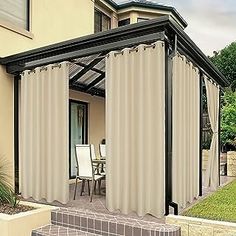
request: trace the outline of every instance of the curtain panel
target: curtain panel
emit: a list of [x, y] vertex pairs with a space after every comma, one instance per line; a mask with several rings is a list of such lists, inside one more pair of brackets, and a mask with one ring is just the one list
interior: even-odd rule
[[150, 46], [141, 45], [133, 49], [126, 48], [120, 52], [111, 52], [106, 60], [106, 116], [107, 158], [107, 185], [106, 200], [107, 208], [111, 211], [119, 209], [121, 212], [126, 214], [133, 211], [142, 216], [148, 213], [161, 218], [164, 214], [165, 200], [165, 164], [164, 160], [165, 156], [165, 71], [165, 46], [163, 42], [158, 42]]
[[200, 91], [199, 82], [200, 78], [199, 71], [196, 67], [183, 56], [177, 53], [173, 60], [173, 141], [173, 201], [179, 204], [179, 208], [184, 208], [188, 202], [192, 202], [199, 194], [199, 137], [200, 133], [199, 129], [200, 103]]
[[218, 161], [219, 155], [219, 131], [218, 133], [219, 127], [219, 95], [220, 91], [219, 86], [213, 84], [205, 75], [204, 79], [206, 88], [207, 100], [208, 113], [211, 126], [212, 134], [213, 132], [212, 139], [210, 149], [208, 162], [204, 179], [204, 186], [206, 187], [210, 187], [211, 190], [216, 190], [216, 189], [219, 185], [219, 165]]
[[68, 162], [69, 158], [68, 143], [68, 110], [69, 90], [68, 86], [69, 76], [68, 64], [64, 62], [58, 65], [48, 65], [47, 67], [37, 68], [32, 71], [26, 71], [21, 75], [20, 121], [20, 190], [23, 197], [27, 199], [31, 197], [37, 200], [45, 199], [49, 202], [56, 200], [62, 203], [67, 203], [69, 199], [69, 191], [68, 168], [69, 170]]

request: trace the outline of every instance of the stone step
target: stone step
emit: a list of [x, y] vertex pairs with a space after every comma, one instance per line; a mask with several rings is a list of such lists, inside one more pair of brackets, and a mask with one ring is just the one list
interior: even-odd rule
[[86, 232], [94, 233], [100, 235], [109, 235], [113, 236], [118, 235], [143, 236], [150, 236], [155, 235], [166, 236], [164, 235], [173, 236], [180, 236], [180, 227], [172, 225], [164, 224], [160, 224], [155, 222], [143, 220], [132, 218], [127, 218], [126, 216], [120, 215], [105, 214], [91, 211], [87, 210], [78, 210], [65, 208], [61, 208], [53, 211], [51, 216], [52, 224], [59, 225], [66, 227], [72, 228]]
[[65, 227], [58, 225], [49, 224], [49, 225], [44, 226], [39, 228], [32, 231], [32, 236], [94, 236], [98, 234], [96, 234], [90, 233], [67, 227]]

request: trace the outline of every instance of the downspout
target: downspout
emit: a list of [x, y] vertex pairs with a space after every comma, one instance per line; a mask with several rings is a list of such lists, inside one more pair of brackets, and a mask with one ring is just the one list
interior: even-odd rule
[[174, 214], [178, 216], [178, 204], [172, 201], [172, 195], [172, 142], [172, 91], [173, 93], [172, 85], [173, 63], [173, 59], [177, 52], [177, 35], [175, 35], [175, 37], [174, 48], [172, 49], [169, 44], [166, 44], [165, 68], [165, 115], [166, 119], [165, 123], [166, 137], [165, 135], [166, 149], [166, 155], [165, 160], [166, 158], [165, 167], [165, 185], [166, 191], [165, 189], [166, 194], [165, 201], [166, 199], [165, 208], [165, 215], [169, 215], [169, 207], [173, 207], [174, 209]]

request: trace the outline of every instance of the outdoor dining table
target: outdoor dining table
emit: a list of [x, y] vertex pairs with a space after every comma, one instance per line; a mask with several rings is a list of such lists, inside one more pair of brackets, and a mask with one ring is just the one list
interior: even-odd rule
[[106, 159], [94, 159], [91, 161], [95, 164], [104, 164], [102, 165], [106, 164]]
[[[97, 169], [97, 173], [95, 174], [100, 174], [99, 171], [99, 167], [101, 164], [101, 170], [103, 170], [103, 168], [106, 163], [106, 159], [102, 158], [104, 159], [93, 159], [92, 162], [95, 166], [96, 164]], [[104, 195], [105, 195], [106, 190], [105, 189], [101, 189], [101, 194]]]

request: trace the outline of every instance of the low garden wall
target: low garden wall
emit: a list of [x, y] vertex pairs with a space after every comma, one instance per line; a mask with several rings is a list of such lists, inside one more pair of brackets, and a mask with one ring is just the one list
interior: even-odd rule
[[23, 205], [28, 205], [33, 207], [37, 209], [12, 215], [9, 215], [0, 213], [0, 235], [3, 236], [31, 236], [31, 231], [34, 229], [50, 223], [51, 219], [51, 211], [58, 208], [51, 206], [33, 203], [27, 202], [23, 202], [23, 201], [19, 203]]
[[236, 223], [225, 222], [219, 221], [209, 220], [191, 217], [168, 215], [166, 218], [166, 223], [179, 226], [181, 227], [181, 236], [235, 236], [236, 234]]
[[230, 151], [228, 152], [227, 153], [227, 175], [230, 176], [236, 176], [236, 152], [234, 151]]
[[203, 149], [202, 152], [202, 169], [205, 170], [206, 170], [208, 162], [209, 156], [209, 150]]

